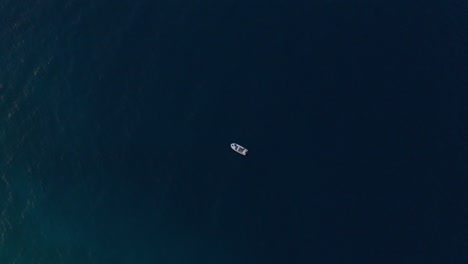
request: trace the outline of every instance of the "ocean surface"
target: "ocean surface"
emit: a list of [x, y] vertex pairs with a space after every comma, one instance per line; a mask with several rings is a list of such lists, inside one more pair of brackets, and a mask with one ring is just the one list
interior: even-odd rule
[[[0, 0], [0, 264], [147, 263], [224, 263], [393, 263], [468, 263], [468, 2], [464, 0], [428, 1], [355, 1], [333, 0], [285, 1], [79, 0]], [[231, 141], [248, 147], [249, 155], [242, 157], [229, 148]]]

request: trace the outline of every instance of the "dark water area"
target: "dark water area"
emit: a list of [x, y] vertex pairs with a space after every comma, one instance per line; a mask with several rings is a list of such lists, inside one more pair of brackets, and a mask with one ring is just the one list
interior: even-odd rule
[[[425, 263], [467, 263], [468, 140], [467, 136], [468, 4], [464, 1], [319, 1], [53, 1], [0, 1], [0, 263]], [[231, 141], [246, 146], [250, 152], [245, 158], [230, 150]]]

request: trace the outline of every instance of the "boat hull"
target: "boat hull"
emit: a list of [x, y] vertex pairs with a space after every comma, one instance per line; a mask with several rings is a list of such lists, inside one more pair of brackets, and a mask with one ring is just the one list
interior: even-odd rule
[[246, 156], [248, 152], [248, 149], [236, 143], [231, 143], [231, 149], [241, 155]]

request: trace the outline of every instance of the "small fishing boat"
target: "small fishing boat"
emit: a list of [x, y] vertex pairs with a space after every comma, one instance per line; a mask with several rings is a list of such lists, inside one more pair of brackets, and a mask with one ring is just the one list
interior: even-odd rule
[[230, 145], [233, 150], [238, 153], [244, 156], [246, 156], [248, 151], [249, 150], [244, 147], [236, 143], [231, 143], [231, 145]]

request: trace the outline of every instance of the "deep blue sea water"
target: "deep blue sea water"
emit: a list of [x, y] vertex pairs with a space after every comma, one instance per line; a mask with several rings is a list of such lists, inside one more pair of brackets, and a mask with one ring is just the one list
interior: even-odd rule
[[[468, 126], [468, 3], [461, 0], [433, 1], [287, 1], [71, 0], [0, 0], [0, 263], [36, 264], [76, 263], [467, 263]], [[228, 146], [235, 141], [251, 150], [246, 158], [236, 154]]]

